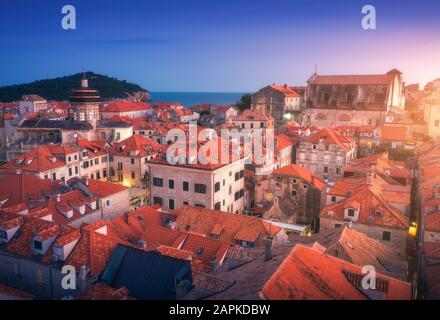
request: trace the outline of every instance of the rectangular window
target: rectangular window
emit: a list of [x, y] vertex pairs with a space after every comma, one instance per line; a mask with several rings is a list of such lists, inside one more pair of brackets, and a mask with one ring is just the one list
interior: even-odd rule
[[135, 172], [131, 172], [131, 179], [136, 179], [136, 175]]
[[334, 203], [335, 203], [337, 199], [336, 196], [332, 196], [331, 198], [331, 202]]
[[107, 176], [107, 171], [105, 168], [103, 171], [103, 178], [106, 178]]
[[202, 184], [195, 184], [195, 192], [198, 193], [202, 194], [206, 194], [206, 189], [207, 191], [206, 185]]
[[122, 162], [118, 162], [118, 170], [121, 171], [123, 170], [123, 163]]
[[347, 213], [349, 217], [354, 217], [355, 213], [354, 209], [348, 209], [348, 213]]
[[97, 172], [96, 175], [96, 179], [99, 180], [101, 179], [101, 175], [100, 172]]
[[240, 178], [240, 172], [236, 172], [235, 175], [235, 181], [238, 181]]
[[5, 230], [1, 229], [0, 230], [0, 238], [3, 239], [7, 239], [7, 232]]
[[216, 182], [218, 183], [215, 183], [215, 192], [221, 191], [220, 190], [220, 182]]
[[101, 162], [104, 163], [108, 162], [107, 161], [107, 156], [106, 158], [105, 156], [101, 158]]
[[161, 197], [153, 197], [153, 204], [160, 204], [158, 205], [162, 206], [163, 201]]
[[240, 172], [240, 178], [244, 178], [245, 172], [246, 171], [242, 170]]
[[391, 241], [391, 232], [387, 231], [383, 231], [383, 241]]
[[42, 242], [40, 241], [35, 240], [33, 241], [34, 249], [38, 250], [42, 250]]
[[342, 224], [335, 224], [335, 229], [341, 228], [342, 226]]
[[217, 202], [215, 205], [214, 209], [219, 211], [220, 209], [221, 211], [221, 202]]
[[325, 166], [324, 169], [324, 173], [328, 173], [328, 167]]
[[53, 181], [56, 181], [56, 173], [53, 173], [52, 176]]
[[155, 177], [154, 179], [153, 177], [153, 185], [157, 187], [163, 187], [163, 180], [164, 179], [160, 178]]
[[78, 166], [75, 166], [75, 174], [78, 174], [79, 172], [79, 170]]
[[183, 191], [189, 191], [189, 182], [184, 181], [183, 184]]
[[134, 165], [135, 163], [135, 159], [133, 158], [131, 158], [131, 164]]
[[94, 162], [95, 160], [95, 165], [98, 165], [99, 163], [99, 158], [95, 158]]
[[174, 189], [174, 180], [170, 179], [168, 182], [168, 185], [169, 189]]
[[205, 208], [205, 205], [203, 204], [197, 203], [196, 202], [195, 207], [204, 208]]
[[174, 210], [175, 206], [174, 205], [174, 199], [169, 199], [169, 208], [170, 210]]
[[114, 161], [114, 159], [112, 155], [109, 155], [109, 161], [112, 162]]
[[71, 156], [68, 157], [68, 162], [71, 162]]
[[72, 176], [73, 172], [72, 173], [72, 168], [70, 168], [68, 169], [69, 175], [70, 176]]

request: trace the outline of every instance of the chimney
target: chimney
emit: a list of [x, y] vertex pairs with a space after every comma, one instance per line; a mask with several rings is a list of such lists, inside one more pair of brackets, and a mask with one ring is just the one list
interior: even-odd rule
[[176, 285], [175, 283], [176, 289], [176, 300], [179, 300], [185, 297], [191, 287], [191, 284], [187, 279], [183, 280], [176, 279]]
[[265, 261], [271, 260], [273, 256], [272, 251], [272, 247], [273, 241], [272, 237], [268, 237], [270, 236], [266, 237], [264, 241], [265, 253]]
[[367, 175], [367, 184], [369, 185], [373, 185], [373, 174], [372, 172], [368, 172]]
[[137, 243], [137, 248], [142, 249], [146, 249], [147, 245], [147, 242], [143, 240], [139, 240]]
[[219, 265], [215, 256], [212, 256], [210, 260], [211, 272], [214, 272], [219, 266]]
[[83, 281], [86, 280], [88, 272], [88, 270], [87, 266], [83, 264], [82, 266], [81, 264], [79, 275], [79, 279]]
[[126, 223], [128, 225], [130, 225], [129, 213], [124, 213], [125, 224]]

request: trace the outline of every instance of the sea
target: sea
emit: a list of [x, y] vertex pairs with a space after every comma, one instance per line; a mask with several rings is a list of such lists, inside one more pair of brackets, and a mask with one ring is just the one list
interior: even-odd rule
[[194, 105], [201, 104], [214, 104], [223, 105], [234, 104], [239, 101], [242, 96], [247, 93], [243, 92], [151, 92], [151, 96], [152, 102], [178, 102], [183, 103], [184, 107], [189, 108]]

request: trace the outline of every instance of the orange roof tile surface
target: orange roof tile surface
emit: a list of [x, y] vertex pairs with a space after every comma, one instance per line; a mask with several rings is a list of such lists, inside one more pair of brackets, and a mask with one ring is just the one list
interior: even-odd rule
[[362, 272], [362, 266], [358, 266], [325, 254], [316, 250], [300, 245], [294, 247], [291, 253], [263, 287], [261, 291], [265, 299], [272, 300], [365, 300], [372, 299], [395, 300], [411, 300], [411, 285], [376, 272], [376, 289], [369, 298], [367, 290], [362, 290], [361, 281], [365, 275]]
[[299, 178], [314, 186], [320, 190], [322, 190], [326, 187], [326, 183], [318, 176], [313, 173], [312, 171], [305, 167], [300, 166], [295, 164], [292, 164], [273, 171], [274, 176], [275, 175], [289, 176], [292, 177]]

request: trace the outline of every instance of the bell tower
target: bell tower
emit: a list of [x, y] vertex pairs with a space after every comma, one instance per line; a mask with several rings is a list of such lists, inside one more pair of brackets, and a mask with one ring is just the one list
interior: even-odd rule
[[88, 83], [87, 74], [83, 73], [81, 80], [81, 87], [78, 89], [73, 89], [70, 96], [69, 101], [71, 105], [70, 117], [73, 121], [80, 122], [86, 122], [90, 123], [94, 127], [96, 127], [96, 123], [100, 120], [99, 111], [100, 96], [98, 91], [90, 88]]

